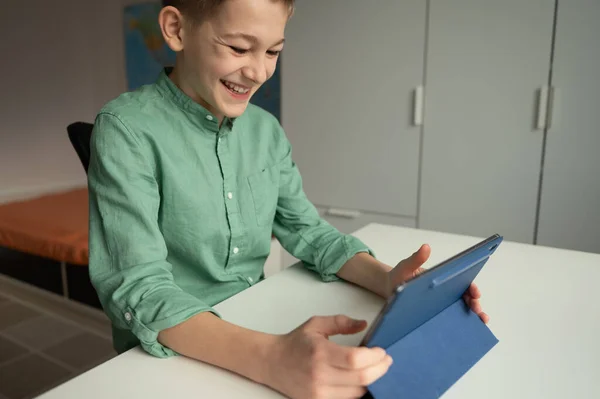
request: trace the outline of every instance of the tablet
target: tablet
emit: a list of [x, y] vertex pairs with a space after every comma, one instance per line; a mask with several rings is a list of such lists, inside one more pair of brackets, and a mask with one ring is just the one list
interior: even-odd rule
[[414, 278], [398, 286], [395, 292], [389, 298], [365, 335], [360, 345], [370, 347], [380, 347], [386, 349], [454, 303], [458, 300], [462, 300], [462, 296], [490, 257], [496, 250], [503, 240], [502, 236], [495, 234], [462, 252], [431, 268]]

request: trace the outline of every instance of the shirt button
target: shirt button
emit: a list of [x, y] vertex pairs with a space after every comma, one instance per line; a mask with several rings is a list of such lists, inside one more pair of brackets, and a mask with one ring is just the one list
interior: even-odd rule
[[253, 283], [253, 279], [250, 277], [248, 277], [248, 281], [249, 283]]
[[239, 248], [237, 247], [236, 246], [233, 250], [233, 253], [236, 254], [239, 252]]
[[132, 317], [130, 313], [128, 312], [127, 311], [124, 315], [124, 316], [127, 321], [131, 321]]
[[230, 199], [230, 201], [233, 197], [233, 195], [230, 191], [227, 195], [228, 199]]
[[218, 138], [218, 143], [221, 143], [222, 142], [222, 138]]
[[206, 118], [207, 120], [212, 121], [214, 119], [211, 115], [207, 115]]

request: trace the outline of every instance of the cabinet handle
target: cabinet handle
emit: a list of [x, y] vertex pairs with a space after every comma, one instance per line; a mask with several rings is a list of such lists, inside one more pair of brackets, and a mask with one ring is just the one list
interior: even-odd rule
[[555, 103], [557, 93], [557, 89], [553, 86], [551, 87], [550, 87], [547, 112], [548, 113], [547, 118], [547, 128], [550, 129], [552, 128], [554, 120], [554, 109], [556, 102]]
[[537, 130], [542, 130], [546, 128], [547, 115], [548, 99], [548, 94], [549, 90], [548, 86], [541, 86], [543, 87], [539, 90], [538, 101], [537, 121], [536, 126]]
[[326, 212], [327, 215], [341, 217], [349, 219], [355, 219], [361, 216], [361, 212], [360, 211], [352, 210], [347, 210], [335, 208], [329, 208]]
[[424, 89], [422, 85], [417, 87], [414, 91], [413, 108], [413, 122], [414, 126], [421, 126], [423, 123], [423, 105]]

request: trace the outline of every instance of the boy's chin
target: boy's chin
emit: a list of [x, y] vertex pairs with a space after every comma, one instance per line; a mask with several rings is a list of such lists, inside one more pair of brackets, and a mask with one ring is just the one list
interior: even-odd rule
[[245, 111], [248, 105], [248, 103], [243, 103], [245, 104], [237, 104], [234, 106], [228, 106], [224, 107], [223, 111], [223, 115], [224, 115], [229, 118], [236, 118], [242, 115]]

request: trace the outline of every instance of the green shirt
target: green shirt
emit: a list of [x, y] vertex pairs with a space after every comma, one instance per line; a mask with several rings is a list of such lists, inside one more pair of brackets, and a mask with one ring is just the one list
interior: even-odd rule
[[211, 307], [262, 280], [264, 263], [269, 253], [272, 234], [279, 240], [283, 247], [326, 281], [332, 281], [343, 264], [357, 252], [371, 252], [364, 244], [354, 237], [342, 234], [322, 219], [304, 194], [300, 174], [292, 159], [290, 144], [275, 117], [251, 104], [241, 117], [224, 120], [220, 127], [214, 115], [182, 93], [163, 70], [155, 83], [122, 95], [105, 105], [96, 118], [91, 145], [91, 156], [88, 177], [90, 199], [89, 234], [89, 256], [90, 276], [105, 311], [112, 322], [115, 349], [122, 352], [139, 344], [149, 353], [159, 357], [173, 356], [174, 352], [157, 342], [158, 332], [176, 325], [201, 312], [215, 312]]

